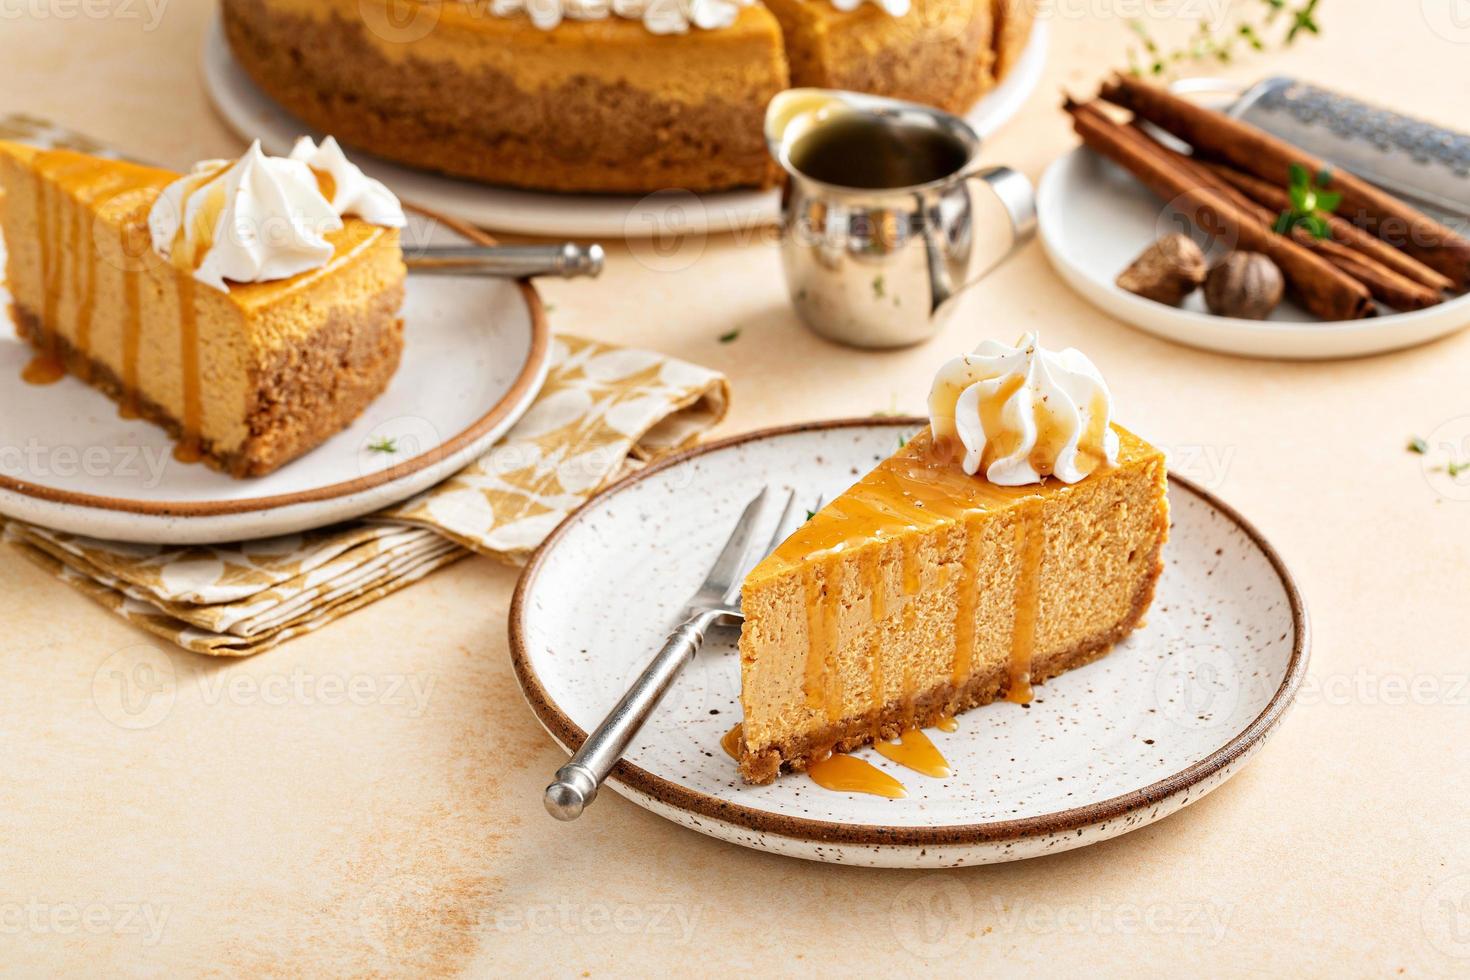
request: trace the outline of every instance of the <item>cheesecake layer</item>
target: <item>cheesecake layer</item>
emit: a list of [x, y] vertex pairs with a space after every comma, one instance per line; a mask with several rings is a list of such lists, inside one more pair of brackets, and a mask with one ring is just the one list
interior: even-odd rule
[[873, 4], [863, 4], [850, 11], [841, 11], [825, 0], [765, 0], [781, 24], [794, 85], [852, 90], [919, 102], [962, 114], [992, 85], [993, 37], [992, 0], [914, 0], [910, 13], [897, 19]]
[[1002, 697], [1027, 701], [1031, 685], [1100, 656], [1138, 624], [1152, 598], [1168, 527], [1163, 454], [1121, 429], [1119, 466], [1069, 486], [1053, 479], [1028, 487], [999, 487], [965, 473], [923, 433], [817, 514], [754, 570], [743, 585], [741, 773], [750, 782], [769, 782], [783, 769], [803, 769], [812, 761]]
[[309, 4], [293, 0], [224, 0], [226, 33], [242, 66], [274, 99], [313, 125], [380, 156], [439, 171], [501, 184], [569, 191], [645, 191], [674, 186], [700, 190], [772, 185], [778, 173], [763, 144], [762, 125], [765, 104], [789, 82], [777, 23], [764, 8], [746, 8], [731, 28], [657, 37], [636, 22], [620, 19], [562, 23], [553, 31], [539, 31], [526, 17], [495, 18], [481, 5], [443, 4], [430, 30], [406, 42], [374, 24], [388, 0], [327, 0]]
[[237, 476], [264, 475], [345, 427], [389, 383], [402, 348], [401, 306], [405, 273], [396, 231], [347, 218], [343, 229], [327, 234], [335, 253], [325, 266], [285, 280], [232, 286], [228, 292], [212, 290], [152, 251], [145, 219], [160, 190], [176, 177], [172, 172], [64, 151], [41, 151], [0, 143], [0, 171], [8, 282], [20, 333], [39, 350], [118, 401], [124, 414], [135, 414], [165, 426], [181, 445], [183, 459], [197, 451], [207, 463]]

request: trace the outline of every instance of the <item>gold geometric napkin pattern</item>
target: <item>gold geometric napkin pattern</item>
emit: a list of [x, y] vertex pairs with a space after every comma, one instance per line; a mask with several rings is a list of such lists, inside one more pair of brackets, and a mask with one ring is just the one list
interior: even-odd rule
[[317, 628], [473, 552], [518, 565], [573, 508], [627, 470], [661, 454], [687, 446], [723, 418], [728, 406], [728, 382], [716, 372], [659, 354], [561, 335], [555, 337], [548, 379], [533, 405], [498, 444], [453, 477], [405, 502], [369, 518], [295, 535], [213, 546], [142, 545], [104, 541], [9, 521], [3, 537], [38, 565], [123, 618], [194, 652], [234, 656], [253, 654]]

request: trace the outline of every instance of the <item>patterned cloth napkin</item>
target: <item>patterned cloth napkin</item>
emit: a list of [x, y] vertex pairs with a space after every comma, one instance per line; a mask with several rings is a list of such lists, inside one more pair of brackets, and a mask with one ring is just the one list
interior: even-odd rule
[[234, 656], [253, 654], [314, 629], [413, 582], [473, 551], [518, 565], [573, 508], [630, 467], [659, 454], [685, 446], [722, 419], [728, 407], [728, 382], [718, 373], [662, 355], [562, 335], [555, 338], [548, 380], [529, 412], [485, 456], [441, 484], [372, 518], [295, 535], [216, 546], [139, 545], [97, 540], [12, 521], [4, 526], [4, 538], [44, 569], [127, 620], [194, 652]]

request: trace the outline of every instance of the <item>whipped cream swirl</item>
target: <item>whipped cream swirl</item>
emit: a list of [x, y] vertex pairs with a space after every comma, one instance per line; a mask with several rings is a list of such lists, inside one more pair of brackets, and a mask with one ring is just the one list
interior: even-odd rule
[[330, 204], [339, 216], [353, 215], [369, 223], [387, 227], [403, 228], [407, 223], [399, 199], [381, 182], [368, 176], [346, 157], [336, 140], [327, 135], [319, 146], [309, 137], [301, 137], [291, 151], [288, 159], [304, 163], [319, 177], [324, 175], [330, 178]]
[[490, 10], [494, 16], [507, 17], [524, 12], [535, 26], [542, 30], [552, 30], [564, 20], [600, 20], [611, 16], [640, 21], [649, 32], [655, 34], [684, 34], [692, 27], [704, 30], [720, 29], [731, 26], [738, 17], [740, 8], [751, 5], [754, 0], [492, 0]]
[[227, 291], [226, 281], [257, 282], [286, 278], [327, 264], [334, 251], [324, 234], [344, 227], [341, 219], [323, 195], [310, 168], [303, 162], [264, 155], [258, 140], [235, 162], [217, 160], [198, 162], [190, 173], [167, 186], [149, 211], [148, 222], [153, 248], [178, 268], [193, 269], [193, 278], [220, 291]]
[[929, 400], [931, 428], [936, 444], [957, 439], [964, 448], [963, 469], [970, 475], [981, 473], [995, 485], [1016, 486], [1042, 482], [1048, 475], [1073, 485], [1098, 469], [1117, 464], [1118, 436], [1111, 428], [1111, 394], [1093, 362], [1073, 347], [1057, 352], [1041, 348], [1035, 333], [1026, 333], [1014, 348], [988, 340], [970, 354], [948, 361], [937, 373]]

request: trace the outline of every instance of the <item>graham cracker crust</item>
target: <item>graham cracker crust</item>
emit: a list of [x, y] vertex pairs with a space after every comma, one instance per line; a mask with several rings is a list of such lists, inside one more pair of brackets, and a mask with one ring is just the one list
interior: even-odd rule
[[[907, 724], [911, 713], [903, 703], [894, 700], [879, 711], [845, 719], [818, 731], [787, 739], [751, 753], [742, 740], [738, 771], [746, 783], [768, 784], [784, 771], [800, 771], [834, 753], [851, 751], [874, 742], [875, 734], [884, 739], [896, 739], [906, 727], [931, 728], [945, 715], [952, 715], [1002, 699], [1008, 693], [1009, 670], [1004, 666], [972, 677], [959, 689], [951, 681], [935, 685], [915, 695], [912, 707], [912, 725]], [[1107, 632], [1086, 640], [1071, 649], [1032, 660], [1031, 682], [1036, 685], [1106, 656], [1115, 644], [1135, 630], [1152, 602], [1162, 565], [1163, 534], [1150, 559], [1151, 574], [1139, 587], [1128, 616]]]
[[403, 299], [402, 285], [376, 296], [366, 315], [349, 315], [341, 309], [333, 310], [308, 345], [275, 351], [263, 365], [253, 371], [250, 400], [245, 410], [249, 435], [239, 448], [224, 451], [199, 433], [187, 432], [179, 419], [139, 391], [128, 388], [110, 366], [81, 353], [63, 336], [45, 328], [37, 314], [17, 303], [10, 304], [18, 335], [39, 351], [60, 358], [69, 373], [101, 391], [118, 404], [127, 404], [142, 418], [165, 429], [176, 442], [189, 437], [197, 442], [205, 465], [238, 478], [265, 475], [316, 446], [351, 423], [387, 385], [396, 370], [402, 351], [402, 321], [396, 316]]
[[643, 192], [674, 187], [703, 191], [775, 186], [779, 171], [766, 150], [763, 134], [764, 106], [783, 86], [744, 97], [684, 106], [626, 85], [602, 85], [571, 72], [563, 83], [539, 92], [524, 92], [506, 75], [486, 68], [474, 72], [407, 54], [397, 62], [388, 60], [367, 40], [362, 20], [284, 15], [255, 0], [229, 0], [221, 5], [225, 29], [232, 50], [249, 75], [278, 102], [311, 125], [381, 157], [452, 175], [500, 185], [572, 192]]

